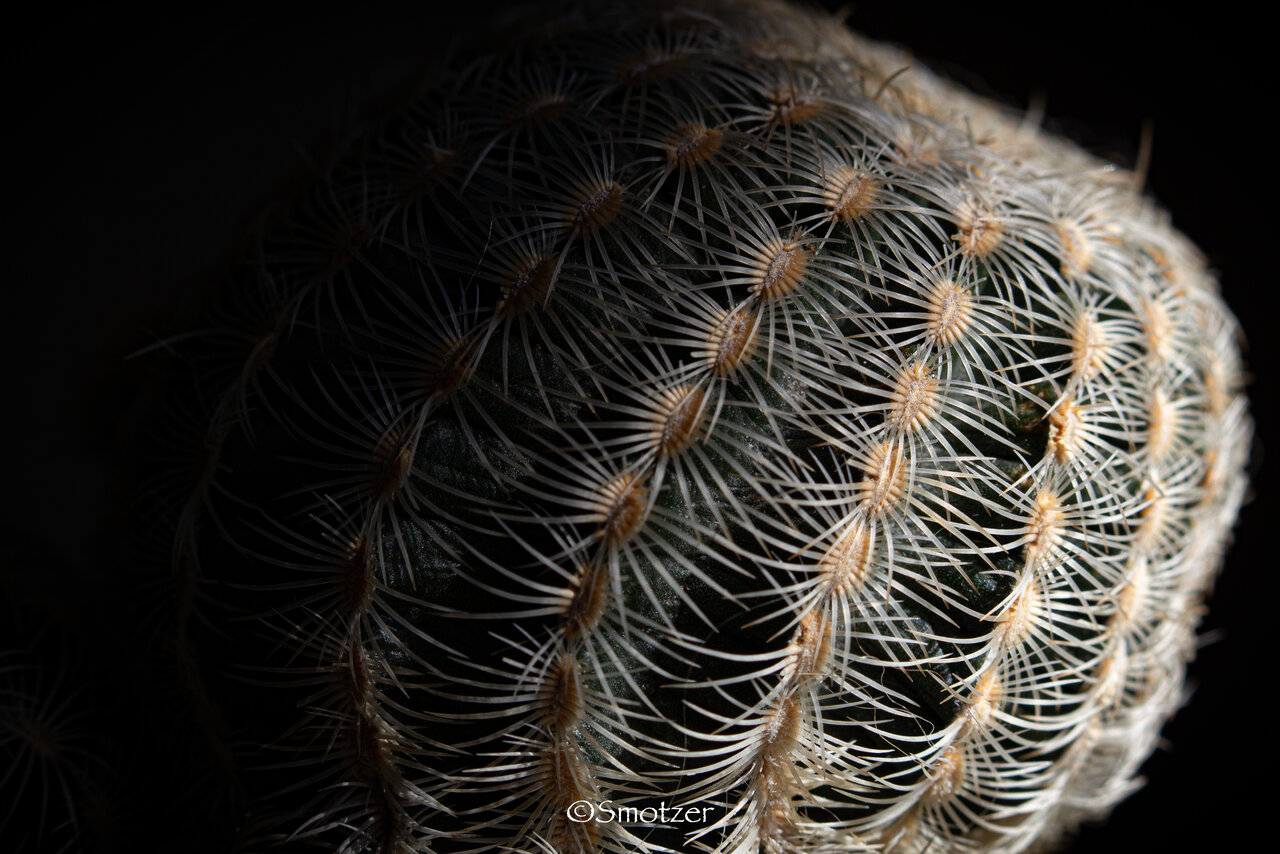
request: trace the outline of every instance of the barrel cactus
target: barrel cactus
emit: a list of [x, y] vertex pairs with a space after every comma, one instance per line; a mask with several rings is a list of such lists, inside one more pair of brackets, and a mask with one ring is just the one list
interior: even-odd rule
[[582, 4], [521, 20], [450, 62], [403, 110], [354, 139], [298, 201], [268, 213], [251, 259], [233, 268], [193, 332], [163, 341], [171, 369], [139, 526], [139, 587], [155, 606], [148, 627], [172, 667], [173, 743], [220, 744], [197, 787], [228, 795], [241, 850], [437, 851], [1012, 852], [1051, 844], [1122, 799], [1180, 697], [1197, 619], [1243, 493], [1249, 434], [1234, 322], [1196, 250], [1121, 173], [820, 16], [767, 0]]

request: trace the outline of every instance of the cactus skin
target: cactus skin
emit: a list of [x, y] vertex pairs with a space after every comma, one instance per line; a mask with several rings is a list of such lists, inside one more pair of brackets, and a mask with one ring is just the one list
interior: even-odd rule
[[[770, 4], [702, 4], [678, 14], [612, 8], [561, 19], [511, 53], [477, 58], [351, 150], [301, 208], [268, 229], [258, 261], [229, 281], [203, 342], [185, 347], [199, 382], [173, 393], [184, 481], [169, 486], [172, 536], [157, 548], [189, 606], [196, 583], [241, 616], [204, 641], [208, 658], [256, 665], [262, 693], [221, 686], [267, 714], [241, 737], [273, 747], [240, 767], [249, 802], [245, 847], [286, 840], [342, 850], [784, 850], [1013, 851], [1054, 836], [1119, 800], [1178, 700], [1198, 609], [1241, 497], [1248, 435], [1232, 321], [1194, 250], [1119, 176], [1067, 145], [1030, 132], [918, 70], [891, 79], [904, 61], [810, 16]], [[711, 821], [668, 829], [565, 821], [565, 809], [578, 798], [632, 805], [705, 804]]]

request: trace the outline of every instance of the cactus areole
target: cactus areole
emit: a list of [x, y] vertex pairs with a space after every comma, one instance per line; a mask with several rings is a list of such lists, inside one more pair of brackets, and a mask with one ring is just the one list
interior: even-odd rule
[[1242, 496], [1249, 432], [1235, 324], [1197, 250], [1118, 172], [819, 15], [766, 0], [684, 0], [662, 5], [604, 2], [527, 20], [451, 65], [403, 109], [353, 142], [308, 195], [268, 223], [252, 259], [227, 276], [196, 335], [174, 339], [181, 370], [168, 398], [163, 544], [181, 606], [218, 626], [204, 660], [232, 662], [251, 677], [190, 695], [217, 708], [252, 754], [228, 762], [242, 798], [241, 846], [350, 851], [1015, 852], [1056, 840], [1124, 798], [1182, 693], [1196, 622]]

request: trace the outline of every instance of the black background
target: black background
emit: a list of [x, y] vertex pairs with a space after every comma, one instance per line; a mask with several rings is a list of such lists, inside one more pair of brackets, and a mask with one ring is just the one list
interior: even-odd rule
[[[25, 28], [9, 26], [5, 198], [7, 263], [3, 268], [3, 426], [7, 451], [2, 529], [8, 548], [35, 548], [69, 572], [92, 571], [103, 534], [94, 521], [112, 497], [111, 479], [124, 391], [120, 379], [123, 356], [161, 333], [167, 306], [200, 283], [228, 250], [244, 221], [299, 169], [306, 151], [317, 151], [407, 71], [435, 52], [450, 32], [498, 4], [481, 0], [460, 6], [295, 15], [274, 11], [240, 14], [197, 8], [151, 16], [135, 11], [44, 12]], [[1047, 98], [1048, 124], [1123, 166], [1135, 163], [1144, 120], [1155, 130], [1148, 188], [1206, 253], [1246, 331], [1253, 411], [1263, 445], [1274, 445], [1276, 209], [1275, 78], [1261, 23], [1221, 9], [1153, 16], [1112, 6], [1033, 8], [954, 3], [932, 5], [861, 3], [850, 7], [849, 23], [869, 35], [911, 46], [925, 63], [1021, 108], [1037, 94]], [[1071, 851], [1190, 851], [1205, 847], [1248, 850], [1264, 819], [1277, 741], [1269, 729], [1276, 716], [1276, 606], [1270, 462], [1262, 446], [1255, 451], [1255, 500], [1247, 507], [1204, 627], [1207, 643], [1191, 671], [1197, 687], [1190, 703], [1165, 730], [1167, 745], [1144, 769], [1151, 783], [1119, 808], [1107, 827], [1085, 829]]]

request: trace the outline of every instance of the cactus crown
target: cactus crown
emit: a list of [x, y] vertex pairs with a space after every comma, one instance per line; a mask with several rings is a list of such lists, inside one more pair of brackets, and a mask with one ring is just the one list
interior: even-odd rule
[[[1177, 702], [1197, 612], [1241, 496], [1247, 431], [1232, 320], [1196, 252], [1121, 175], [819, 17], [764, 0], [574, 8], [453, 70], [351, 150], [225, 286], [211, 335], [187, 355], [199, 379], [172, 394], [190, 441], [173, 501], [162, 560], [235, 611], [211, 654], [255, 663], [263, 721], [242, 738], [272, 745], [265, 760], [247, 763], [248, 839], [361, 851], [1018, 851], [1116, 803]], [[695, 821], [576, 821], [575, 801], [640, 808], [698, 807]]]

